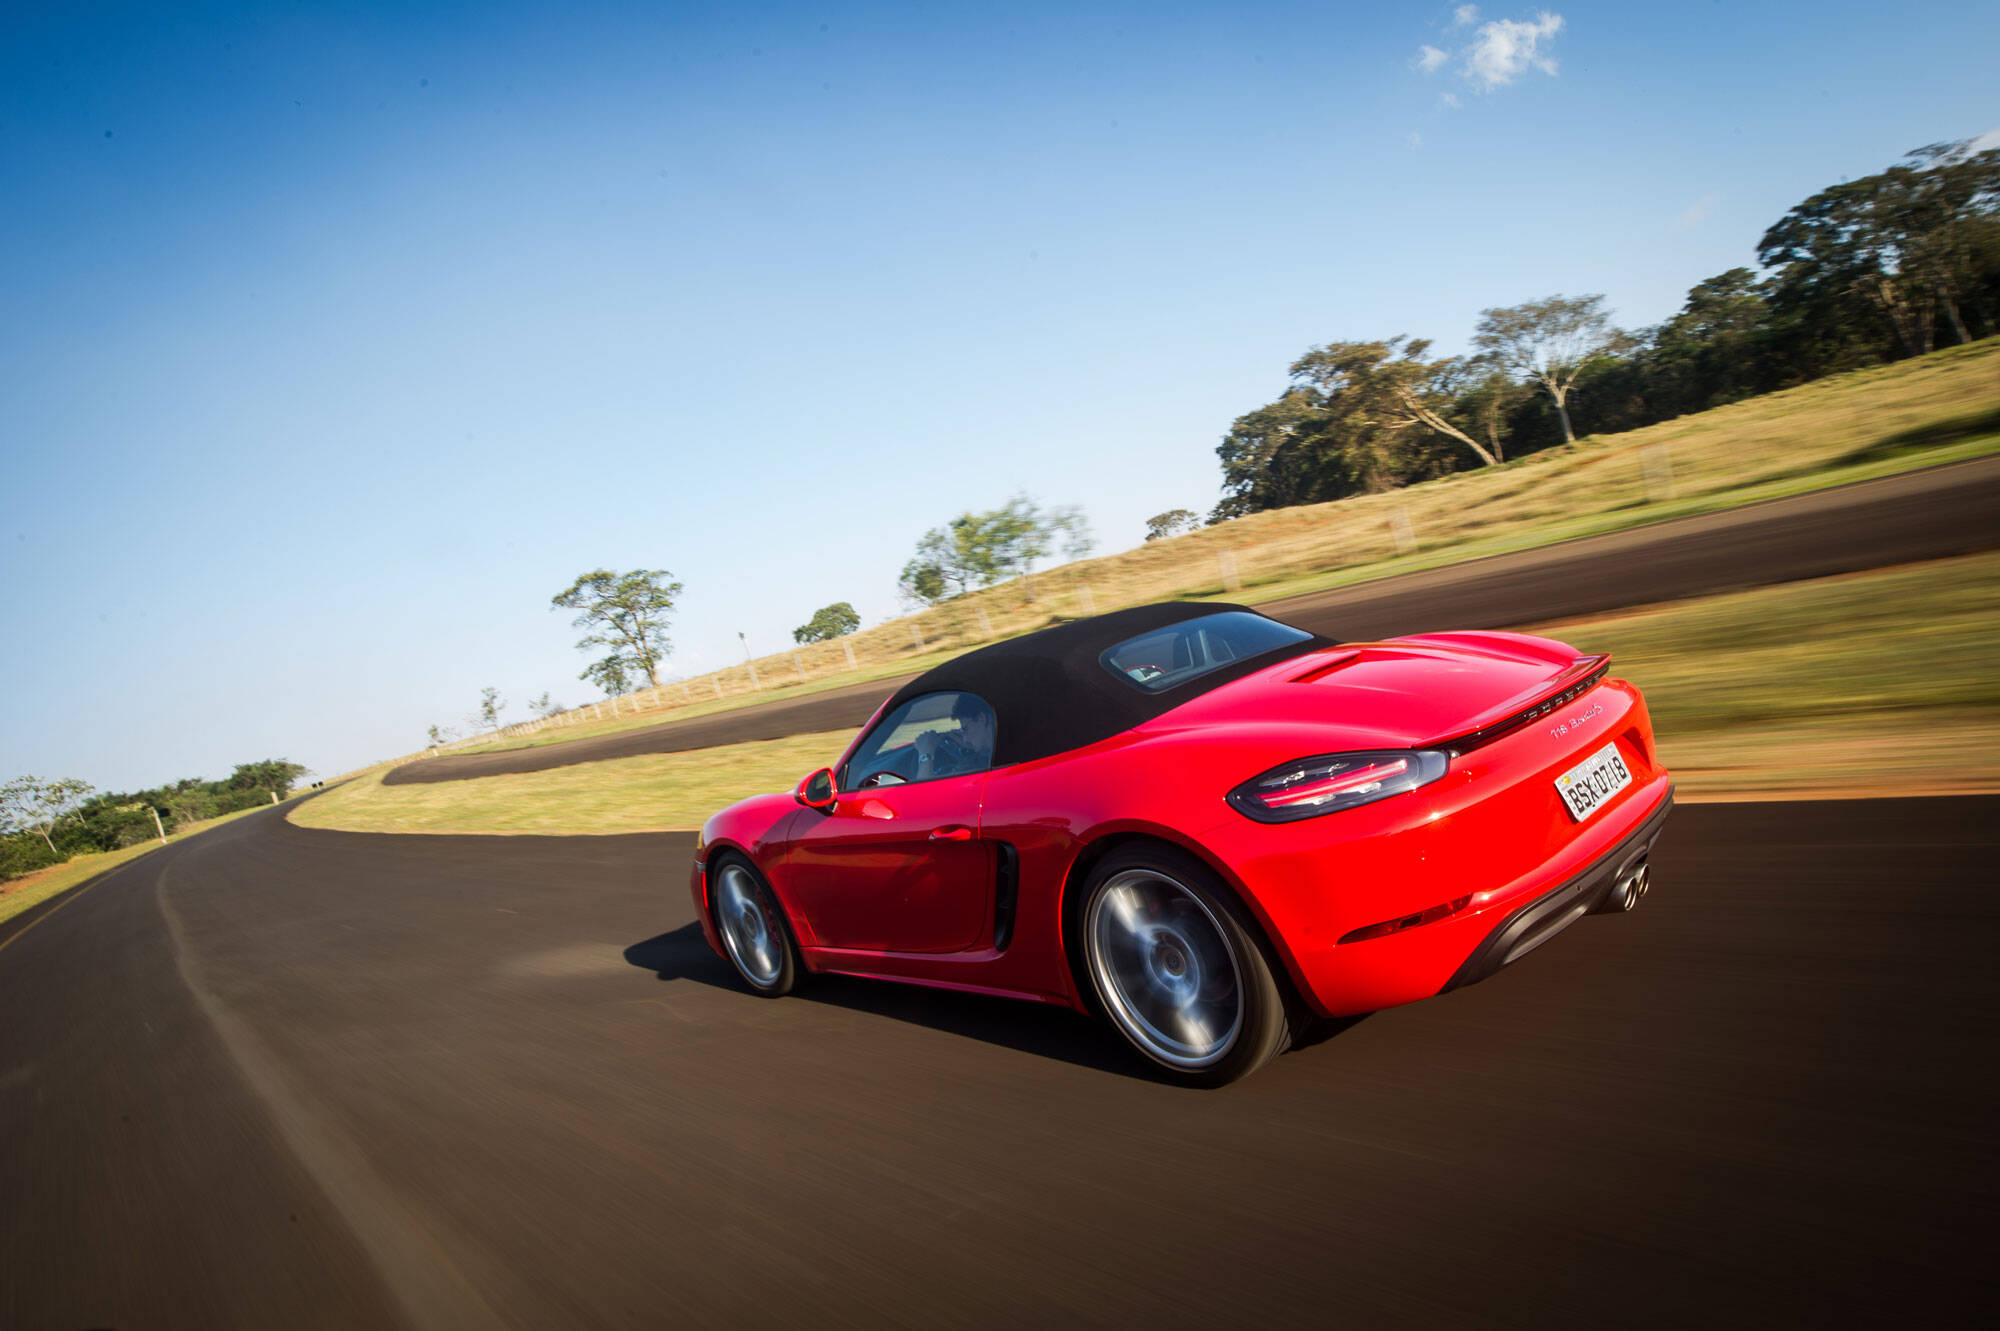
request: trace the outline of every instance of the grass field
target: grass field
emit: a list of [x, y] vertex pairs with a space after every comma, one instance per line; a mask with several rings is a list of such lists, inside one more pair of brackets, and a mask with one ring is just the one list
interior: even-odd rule
[[[1638, 683], [1648, 694], [1663, 755], [1688, 798], [1820, 794], [1944, 793], [2000, 788], [2000, 554], [1988, 554], [1755, 590], [1539, 627], [1585, 650], [1614, 652], [1614, 672]], [[382, 832], [599, 834], [697, 827], [710, 812], [751, 793], [788, 790], [809, 770], [834, 760], [852, 734], [842, 731], [455, 782], [385, 787], [369, 776], [303, 804], [290, 816], [302, 825]]]
[[[859, 668], [849, 671], [840, 643], [818, 644], [758, 662], [761, 689], [753, 690], [743, 666], [692, 682], [685, 702], [678, 684], [642, 696], [643, 712], [580, 720], [454, 750], [462, 752], [534, 746], [734, 708], [919, 670], [988, 639], [1041, 627], [1056, 615], [1072, 615], [1098, 611], [1154, 599], [1209, 596], [1253, 603], [1755, 502], [2000, 452], [2000, 337], [1909, 361], [1854, 372], [1620, 435], [1585, 438], [1570, 446], [1392, 492], [1257, 514], [1169, 541], [1048, 571], [956, 599], [944, 606], [849, 636]], [[1415, 545], [1400, 549], [1395, 532], [1405, 522]], [[1226, 586], [1225, 559], [1242, 586]]]
[[579, 835], [693, 828], [722, 806], [755, 793], [789, 790], [809, 772], [838, 758], [853, 732], [838, 731], [669, 754], [653, 755], [453, 782], [383, 786], [380, 771], [358, 778], [299, 806], [289, 816], [296, 825], [371, 832]]
[[1689, 795], [1807, 793], [1875, 794], [1992, 791], [2000, 788], [2000, 556], [1985, 554], [1756, 590], [1542, 627], [1539, 632], [1615, 656], [1614, 670], [1646, 690], [1664, 757]]
[[[161, 847], [157, 840], [150, 841], [115, 851], [78, 856], [64, 863], [30, 873], [0, 885], [0, 922], [7, 920], [102, 873], [118, 867]], [[222, 824], [261, 810], [263, 805], [194, 824], [169, 835], [169, 843], [177, 842]]]

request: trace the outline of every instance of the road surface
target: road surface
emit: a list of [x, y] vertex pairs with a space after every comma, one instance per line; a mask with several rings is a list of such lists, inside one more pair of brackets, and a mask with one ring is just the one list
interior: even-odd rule
[[0, 928], [0, 1327], [40, 1327], [1279, 1326], [1932, 1325], [1993, 1303], [1995, 922], [2000, 799], [1694, 805], [1677, 809], [1654, 858], [1654, 891], [1632, 916], [1592, 918], [1487, 983], [1362, 1020], [1218, 1093], [1163, 1086], [1105, 1030], [1056, 1009], [835, 978], [774, 1003], [744, 993], [700, 941], [686, 892], [687, 835], [586, 838], [369, 836], [295, 828], [274, 812], [249, 816], [140, 860]]

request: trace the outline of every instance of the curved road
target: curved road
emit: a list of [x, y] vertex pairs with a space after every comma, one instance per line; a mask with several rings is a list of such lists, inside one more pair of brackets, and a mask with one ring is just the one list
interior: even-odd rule
[[1034, 1006], [836, 979], [775, 1003], [744, 994], [698, 938], [684, 889], [689, 837], [381, 838], [295, 828], [273, 810], [151, 855], [0, 930], [0, 1327], [479, 1327], [1164, 1325], [1504, 1326], [1937, 1324], [1994, 1301], [1993, 968], [2000, 798], [1683, 806], [1655, 854], [1655, 891], [1633, 916], [1592, 919], [1486, 984], [1365, 1019], [1217, 1094], [1167, 1088], [1083, 1018]]
[[[1714, 514], [1686, 518], [1277, 601], [1260, 607], [1278, 617], [1333, 638], [1356, 641], [1452, 628], [1506, 628], [1639, 605], [1987, 550], [2000, 546], [2000, 456], [1853, 484]], [[909, 676], [904, 675], [790, 700], [538, 747], [422, 760], [387, 772], [384, 784], [424, 783], [538, 770], [586, 762], [857, 727]]]

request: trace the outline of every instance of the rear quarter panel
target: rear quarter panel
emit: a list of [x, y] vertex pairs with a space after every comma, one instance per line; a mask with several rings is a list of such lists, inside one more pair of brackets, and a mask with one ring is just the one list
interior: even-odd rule
[[[1099, 848], [1124, 835], [1146, 835], [1180, 846], [1206, 862], [1245, 903], [1306, 1002], [1325, 1015], [1368, 1011], [1432, 995], [1501, 917], [1619, 837], [1662, 797], [1668, 780], [1654, 753], [1650, 721], [1637, 688], [1608, 679], [1559, 716], [1455, 759], [1444, 778], [1416, 792], [1294, 824], [1262, 824], [1240, 815], [1224, 802], [1227, 791], [1279, 762], [1327, 749], [1324, 736], [1266, 724], [1188, 727], [1157, 723], [1073, 753], [991, 774], [981, 835], [1013, 843], [1020, 857], [1021, 906], [1011, 964], [1043, 977], [1033, 987], [1066, 990], [1065, 1000], [1082, 1007], [1066, 958], [1064, 888]], [[1573, 822], [1554, 791], [1553, 778], [1608, 742], [1617, 742], [1635, 780], [1583, 825]], [[1336, 941], [1348, 932], [1469, 894], [1477, 899], [1462, 916], [1388, 939], [1342, 946]]]

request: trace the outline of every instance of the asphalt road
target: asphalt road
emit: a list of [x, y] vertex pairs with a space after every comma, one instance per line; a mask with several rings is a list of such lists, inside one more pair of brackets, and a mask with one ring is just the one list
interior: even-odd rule
[[[1988, 458], [1764, 503], [1282, 600], [1260, 607], [1276, 617], [1339, 640], [1358, 641], [1444, 629], [1507, 628], [1633, 606], [1987, 550], [2000, 546], [2000, 458]], [[782, 702], [527, 749], [445, 756], [405, 765], [384, 775], [384, 784], [423, 783], [546, 769], [579, 763], [857, 727], [909, 676], [900, 676]]]
[[686, 835], [570, 839], [376, 837], [293, 828], [272, 811], [213, 829], [0, 927], [0, 1327], [960, 1326], [1929, 1325], [1991, 1313], [1996, 1156], [1992, 1086], [1999, 798], [1683, 806], [1656, 851], [1654, 890], [1634, 915], [1591, 919], [1492, 980], [1435, 1000], [1373, 1015], [1215, 1094], [1161, 1086], [1104, 1031], [1055, 1009], [847, 980], [825, 980], [776, 1003], [745, 994], [699, 940], [684, 887]]

